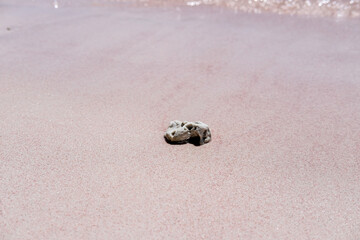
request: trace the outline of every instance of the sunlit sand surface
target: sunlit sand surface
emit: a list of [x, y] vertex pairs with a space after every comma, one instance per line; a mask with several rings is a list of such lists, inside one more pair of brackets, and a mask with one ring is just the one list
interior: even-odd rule
[[[183, 8], [137, 7], [119, 4], [115, 7], [95, 6], [60, 7], [56, 9], [50, 4], [15, 4], [9, 0], [0, 3], [0, 239], [360, 239], [360, 23], [358, 19], [328, 19], [240, 13], [209, 7]], [[170, 120], [204, 121], [211, 127], [213, 141], [200, 147], [190, 144], [169, 146], [162, 137]]]

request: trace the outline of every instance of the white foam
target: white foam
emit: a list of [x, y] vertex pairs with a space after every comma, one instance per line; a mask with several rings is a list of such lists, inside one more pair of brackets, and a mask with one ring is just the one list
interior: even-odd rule
[[[110, 4], [125, 3], [138, 4], [144, 6], [178, 6], [197, 7], [206, 5], [207, 6], [216, 6], [223, 7], [234, 10], [236, 12], [246, 12], [259, 13], [270, 12], [280, 14], [317, 16], [322, 17], [350, 17], [355, 18], [360, 17], [360, 0], [58, 0], [54, 2], [54, 7], [75, 5], [92, 4], [100, 6]], [[45, 1], [43, 0], [33, 0], [36, 1]]]

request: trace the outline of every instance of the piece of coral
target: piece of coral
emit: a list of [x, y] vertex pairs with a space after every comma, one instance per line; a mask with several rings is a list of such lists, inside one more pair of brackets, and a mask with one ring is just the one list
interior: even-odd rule
[[202, 145], [211, 141], [211, 133], [209, 128], [208, 125], [199, 121], [193, 122], [191, 122], [175, 120], [176, 121], [171, 121], [167, 130], [165, 134], [165, 137], [169, 143], [184, 143], [194, 139], [199, 139], [198, 145]]

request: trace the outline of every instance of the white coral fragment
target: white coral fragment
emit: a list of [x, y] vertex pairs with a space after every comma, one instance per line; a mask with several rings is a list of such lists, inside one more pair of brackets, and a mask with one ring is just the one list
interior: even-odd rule
[[191, 122], [175, 120], [176, 121], [171, 121], [167, 130], [165, 134], [165, 137], [169, 143], [181, 143], [186, 142], [192, 139], [199, 139], [198, 145], [202, 145], [211, 141], [211, 133], [209, 128], [208, 125], [199, 121], [193, 122]]

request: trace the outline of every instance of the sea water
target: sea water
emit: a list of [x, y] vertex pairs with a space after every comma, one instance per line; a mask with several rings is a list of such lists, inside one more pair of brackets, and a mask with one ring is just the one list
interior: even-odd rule
[[163, 6], [167, 7], [171, 6], [175, 6], [179, 7], [184, 6], [196, 7], [201, 6], [212, 6], [223, 7], [234, 10], [236, 12], [240, 12], [238, 11], [257, 13], [270, 12], [279, 14], [302, 15], [318, 16], [345, 17], [350, 17], [355, 18], [360, 16], [360, 0], [172, 0], [168, 1], [162, 0], [93, 0], [89, 1], [81, 0], [74, 1], [66, 0], [53, 0], [53, 4], [54, 8], [65, 6], [82, 4], [103, 5], [116, 4], [123, 3], [147, 6]]

